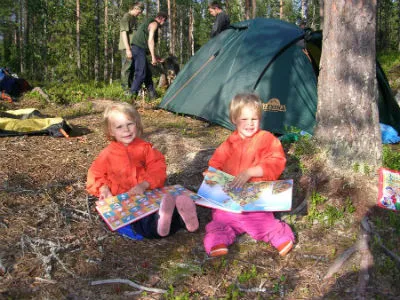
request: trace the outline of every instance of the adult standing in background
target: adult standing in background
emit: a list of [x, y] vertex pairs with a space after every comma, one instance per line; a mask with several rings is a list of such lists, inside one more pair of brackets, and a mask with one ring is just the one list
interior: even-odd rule
[[157, 96], [153, 83], [151, 70], [146, 57], [146, 52], [149, 51], [151, 56], [151, 64], [154, 65], [163, 61], [155, 55], [155, 46], [158, 40], [158, 28], [164, 24], [168, 17], [168, 14], [164, 12], [159, 12], [156, 17], [145, 20], [140, 24], [136, 33], [133, 37], [131, 43], [132, 47], [131, 47], [134, 63], [134, 67], [135, 77], [132, 83], [130, 91], [132, 97], [136, 99], [137, 96], [143, 82], [149, 94], [150, 99], [156, 98]]
[[214, 1], [209, 4], [208, 10], [211, 15], [215, 17], [216, 17], [216, 19], [213, 25], [211, 33], [211, 38], [215, 37], [217, 35], [228, 28], [230, 24], [230, 20], [228, 15], [222, 10], [222, 8], [221, 4], [217, 1]]
[[120, 32], [119, 49], [121, 53], [121, 59], [122, 63], [121, 70], [121, 85], [124, 90], [128, 90], [130, 86], [134, 76], [133, 72], [133, 68], [131, 46], [131, 41], [134, 34], [137, 30], [138, 24], [137, 18], [143, 11], [144, 6], [142, 2], [137, 2], [130, 6], [128, 12], [124, 14], [120, 21]]

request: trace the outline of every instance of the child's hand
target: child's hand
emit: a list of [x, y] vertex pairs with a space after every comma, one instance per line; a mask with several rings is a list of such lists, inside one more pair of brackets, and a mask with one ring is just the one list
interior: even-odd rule
[[101, 187], [100, 190], [99, 200], [103, 200], [105, 199], [113, 196], [108, 186], [105, 185]]
[[131, 195], [140, 195], [144, 194], [145, 190], [150, 186], [148, 182], [147, 181], [143, 181], [132, 188], [128, 191], [128, 194]]
[[231, 187], [234, 188], [239, 188], [243, 187], [244, 184], [252, 177], [250, 174], [249, 169], [246, 170], [240, 173], [235, 177], [231, 183]]

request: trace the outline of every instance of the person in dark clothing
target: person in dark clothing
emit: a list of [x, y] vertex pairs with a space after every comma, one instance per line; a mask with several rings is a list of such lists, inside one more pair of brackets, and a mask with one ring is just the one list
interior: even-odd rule
[[136, 2], [135, 4], [131, 5], [128, 12], [124, 14], [120, 21], [120, 32], [119, 49], [121, 52], [121, 60], [122, 64], [121, 69], [121, 85], [124, 90], [126, 90], [130, 88], [133, 78], [133, 68], [131, 48], [130, 48], [132, 36], [133, 36], [137, 29], [139, 15], [143, 12], [144, 6], [142, 2]]
[[135, 77], [132, 83], [130, 91], [132, 97], [135, 99], [141, 87], [142, 83], [144, 83], [148, 91], [150, 98], [156, 98], [157, 96], [153, 83], [151, 70], [146, 57], [146, 52], [149, 51], [151, 56], [151, 64], [154, 65], [163, 61], [155, 55], [155, 48], [158, 38], [158, 28], [164, 24], [168, 17], [168, 15], [164, 12], [159, 12], [155, 18], [151, 18], [144, 21], [140, 24], [136, 33], [133, 37], [131, 43], [131, 49], [133, 57], [135, 69]]
[[215, 17], [216, 17], [216, 19], [213, 25], [211, 33], [211, 38], [215, 37], [216, 36], [220, 33], [228, 28], [230, 24], [230, 20], [228, 15], [223, 11], [221, 6], [218, 1], [213, 1], [213, 2], [209, 4], [208, 10], [211, 15]]

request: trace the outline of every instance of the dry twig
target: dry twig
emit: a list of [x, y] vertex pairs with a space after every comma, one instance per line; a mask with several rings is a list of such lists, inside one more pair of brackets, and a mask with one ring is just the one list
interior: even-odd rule
[[154, 288], [151, 288], [140, 285], [130, 280], [124, 279], [110, 279], [106, 280], [100, 280], [91, 282], [91, 285], [109, 284], [113, 284], [118, 283], [127, 284], [132, 287], [136, 288], [140, 290], [145, 291], [157, 293], [161, 293], [163, 294], [167, 292], [166, 290]]
[[[74, 277], [78, 277], [75, 273], [69, 270], [58, 256], [57, 253], [66, 251], [78, 247], [79, 241], [61, 246], [60, 243], [55, 243], [51, 241], [45, 240], [38, 238], [30, 238], [29, 236], [23, 235], [21, 238], [21, 245], [23, 254], [24, 254], [25, 242], [30, 246], [33, 251], [42, 262], [46, 274], [45, 276], [47, 280], [51, 278], [52, 265], [52, 261], [55, 260], [58, 262], [67, 273]], [[46, 255], [41, 252], [50, 252]]]

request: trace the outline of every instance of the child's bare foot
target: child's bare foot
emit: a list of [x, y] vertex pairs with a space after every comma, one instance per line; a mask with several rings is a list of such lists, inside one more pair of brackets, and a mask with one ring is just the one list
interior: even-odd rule
[[175, 207], [175, 202], [174, 198], [170, 195], [165, 195], [162, 200], [158, 214], [159, 214], [159, 217], [157, 229], [158, 234], [163, 237], [168, 235], [169, 234], [172, 217]]
[[179, 195], [176, 199], [176, 205], [178, 212], [182, 218], [185, 224], [188, 231], [192, 232], [196, 231], [199, 227], [199, 223], [196, 210], [196, 206], [193, 200], [191, 199], [187, 196], [183, 195]]

